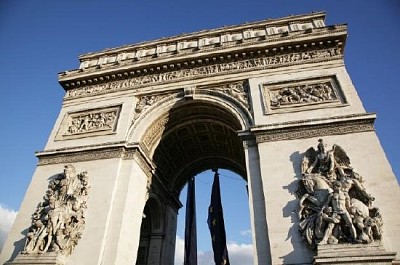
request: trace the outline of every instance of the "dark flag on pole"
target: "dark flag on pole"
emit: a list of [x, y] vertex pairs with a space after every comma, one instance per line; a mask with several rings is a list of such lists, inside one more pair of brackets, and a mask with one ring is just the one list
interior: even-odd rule
[[195, 193], [195, 186], [194, 177], [188, 181], [187, 199], [186, 206], [185, 242], [184, 265], [197, 265], [197, 243], [196, 220], [196, 216]]
[[226, 237], [224, 223], [223, 213], [221, 201], [220, 188], [219, 179], [219, 175], [216, 169], [212, 188], [211, 200], [209, 208], [208, 218], [207, 222], [210, 230], [212, 241], [212, 245], [214, 253], [214, 260], [216, 265], [230, 265], [228, 255], [228, 251], [226, 245]]

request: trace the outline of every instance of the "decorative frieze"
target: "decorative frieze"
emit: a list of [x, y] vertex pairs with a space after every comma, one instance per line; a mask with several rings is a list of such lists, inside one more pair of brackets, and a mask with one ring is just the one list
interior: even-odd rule
[[306, 51], [300, 51], [263, 57], [259, 57], [242, 60], [237, 60], [228, 62], [211, 64], [203, 66], [182, 69], [156, 73], [152, 74], [144, 74], [142, 73], [138, 76], [116, 81], [108, 82], [85, 86], [68, 90], [65, 97], [69, 99], [129, 89], [139, 88], [144, 86], [174, 82], [186, 80], [190, 80], [218, 75], [223, 75], [246, 71], [261, 70], [267, 68], [272, 68], [292, 65], [293, 64], [315, 62], [334, 59], [342, 57], [341, 47], [330, 47], [332, 48], [310, 50]]
[[340, 106], [346, 103], [346, 100], [334, 76], [327, 77], [322, 77], [304, 80], [296, 80], [277, 83], [269, 83], [263, 85], [264, 99], [264, 103], [266, 107], [266, 114], [270, 114], [284, 112], [288, 112], [308, 110], [323, 107], [325, 108], [331, 106]]
[[63, 120], [59, 130], [56, 137], [56, 140], [61, 140], [78, 138], [83, 137], [101, 135], [113, 133], [116, 131], [117, 124], [121, 108], [121, 104], [117, 106], [107, 107], [99, 109], [95, 109], [80, 111], [79, 112], [67, 113]]
[[106, 159], [119, 158], [123, 156], [124, 148], [122, 147], [109, 147], [109, 148], [86, 151], [61, 152], [53, 154], [42, 154], [38, 155], [39, 159], [39, 165], [58, 164], [69, 163], [73, 163], [85, 161], [92, 161]]
[[337, 135], [353, 133], [359, 133], [363, 132], [374, 131], [373, 120], [369, 119], [363, 120], [356, 120], [344, 121], [321, 124], [316, 124], [304, 125], [300, 124], [296, 126], [295, 125], [285, 128], [275, 129], [271, 129], [255, 133], [257, 143], [276, 141], [289, 140], [301, 139], [314, 137], [317, 135], [321, 136]]

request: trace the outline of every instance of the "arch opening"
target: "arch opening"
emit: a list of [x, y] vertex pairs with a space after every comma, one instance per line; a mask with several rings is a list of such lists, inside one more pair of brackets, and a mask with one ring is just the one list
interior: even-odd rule
[[[219, 170], [219, 176], [221, 192], [221, 196], [226, 234], [226, 240], [231, 264], [253, 264], [253, 240], [252, 240], [248, 199], [247, 182], [240, 176], [229, 170]], [[208, 214], [208, 208], [210, 204], [214, 172], [207, 170], [195, 175], [196, 209], [197, 237], [197, 248], [198, 264], [214, 264], [212, 248], [212, 241], [207, 222]], [[186, 215], [187, 183], [182, 190], [180, 196], [180, 201], [185, 204], [179, 211], [177, 225], [175, 259], [175, 264], [183, 264], [184, 255], [185, 221]]]
[[[231, 170], [246, 179], [243, 144], [237, 133], [242, 129], [241, 124], [234, 115], [221, 105], [209, 102], [197, 100], [193, 101], [192, 100], [177, 104], [155, 122], [151, 126], [148, 134], [144, 136], [144, 142], [148, 146], [153, 162], [156, 166], [155, 174], [167, 188], [169, 190], [179, 193], [188, 178], [193, 176], [209, 168], [222, 168]], [[157, 137], [149, 139], [149, 135], [153, 131], [152, 127], [160, 128], [159, 123], [164, 124], [162, 133]]]
[[[178, 212], [182, 205], [179, 197], [188, 180], [202, 172], [215, 168], [228, 170], [235, 173], [245, 183], [247, 182], [244, 147], [243, 143], [237, 133], [243, 129], [242, 123], [223, 102], [212, 102], [204, 100], [183, 100], [178, 102], [149, 126], [147, 132], [142, 139], [155, 167], [150, 192], [151, 196], [158, 197], [162, 205], [158, 213], [164, 216], [162, 232], [163, 238], [159, 245], [160, 254], [149, 254], [147, 261], [151, 259], [150, 255], [159, 255], [161, 264], [173, 264], [175, 252]], [[248, 197], [244, 201], [248, 208]], [[146, 207], [150, 206], [148, 200]], [[205, 200], [209, 203], [209, 198]]]

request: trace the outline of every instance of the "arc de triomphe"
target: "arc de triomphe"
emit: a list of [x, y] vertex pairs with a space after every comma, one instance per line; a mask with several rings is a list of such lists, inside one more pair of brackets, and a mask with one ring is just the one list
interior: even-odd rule
[[180, 192], [190, 177], [209, 168], [224, 168], [236, 172], [247, 181], [255, 264], [392, 264], [400, 247], [399, 191], [397, 182], [374, 130], [375, 114], [366, 112], [345, 68], [343, 56], [347, 32], [346, 25], [325, 26], [325, 13], [313, 13], [209, 30], [104, 50], [79, 56], [80, 68], [59, 73], [59, 82], [66, 91], [61, 111], [44, 150], [37, 153], [39, 161], [15, 222], [1, 254], [0, 264], [173, 264]]

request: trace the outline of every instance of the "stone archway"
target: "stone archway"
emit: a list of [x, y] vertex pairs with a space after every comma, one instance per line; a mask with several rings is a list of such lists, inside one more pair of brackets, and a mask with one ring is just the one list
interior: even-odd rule
[[[247, 180], [245, 160], [245, 153], [242, 142], [237, 133], [242, 129], [240, 121], [230, 112], [229, 108], [225, 107], [223, 101], [219, 102], [207, 100], [182, 99], [173, 105], [169, 110], [157, 118], [150, 126], [143, 138], [143, 146], [147, 147], [155, 168], [149, 192], [152, 196], [156, 196], [161, 204], [161, 208], [157, 213], [165, 214], [164, 218], [158, 219], [164, 221], [163, 238], [159, 240], [155, 238], [149, 240], [150, 236], [145, 236], [149, 229], [143, 229], [148, 221], [143, 219], [141, 235], [141, 243], [138, 249], [144, 249], [146, 245], [151, 245], [154, 241], [158, 240], [158, 247], [153, 247], [152, 252], [139, 257], [147, 256], [147, 260], [152, 262], [161, 256], [160, 264], [173, 264], [174, 250], [176, 234], [177, 214], [180, 207], [179, 200], [180, 193], [188, 179], [207, 169], [214, 168], [221, 168], [231, 170]], [[151, 203], [151, 196], [145, 207], [145, 214]]]

